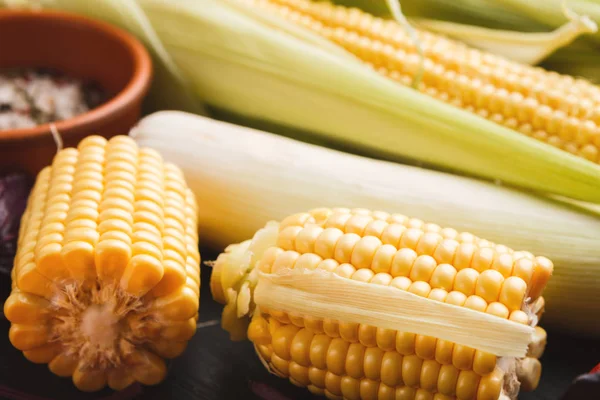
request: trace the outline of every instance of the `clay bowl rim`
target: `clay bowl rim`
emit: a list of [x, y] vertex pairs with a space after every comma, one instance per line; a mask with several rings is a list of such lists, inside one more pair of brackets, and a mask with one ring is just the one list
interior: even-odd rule
[[110, 36], [123, 44], [128, 52], [133, 56], [134, 68], [133, 74], [125, 87], [108, 101], [91, 110], [72, 118], [41, 125], [32, 128], [14, 129], [0, 131], [0, 142], [5, 144], [43, 138], [51, 138], [51, 125], [55, 126], [57, 130], [64, 139], [68, 138], [75, 130], [89, 130], [91, 135], [95, 126], [100, 122], [109, 118], [114, 118], [128, 112], [127, 106], [143, 98], [149, 89], [152, 77], [152, 62], [149, 54], [145, 47], [134, 36], [123, 30], [107, 23], [69, 12], [49, 10], [38, 11], [24, 10], [12, 10], [0, 10], [0, 25], [3, 20], [17, 18], [35, 20], [54, 20], [65, 21], [69, 24], [85, 24], [100, 35]]

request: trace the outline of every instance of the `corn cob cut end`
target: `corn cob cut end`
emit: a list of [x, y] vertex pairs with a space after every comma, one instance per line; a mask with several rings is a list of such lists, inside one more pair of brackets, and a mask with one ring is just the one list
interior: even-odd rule
[[107, 385], [117, 391], [137, 382], [148, 385], [158, 384], [167, 375], [164, 359], [178, 356], [195, 332], [199, 297], [199, 254], [197, 246], [197, 205], [180, 172], [175, 166], [164, 163], [158, 153], [137, 146], [128, 136], [116, 136], [109, 141], [97, 136], [89, 136], [75, 148], [64, 149], [55, 156], [52, 165], [39, 174], [24, 215], [13, 270], [13, 291], [4, 306], [5, 315], [11, 322], [9, 339], [31, 362], [48, 364], [50, 371], [61, 377], [70, 377], [81, 391], [96, 391]]

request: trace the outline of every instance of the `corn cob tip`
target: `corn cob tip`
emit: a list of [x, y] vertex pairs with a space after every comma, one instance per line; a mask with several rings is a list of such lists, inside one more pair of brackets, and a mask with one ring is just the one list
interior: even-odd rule
[[227, 304], [228, 300], [227, 293], [229, 289], [238, 290], [240, 282], [242, 278], [249, 266], [242, 259], [249, 246], [249, 241], [228, 246], [223, 253], [218, 256], [216, 260], [210, 263], [212, 269], [210, 281], [210, 289], [214, 300], [222, 304]]
[[[222, 263], [218, 262], [218, 258], [217, 260], [209, 262], [205, 262], [205, 265], [211, 268], [210, 286], [211, 294], [214, 300], [221, 304], [225, 304], [226, 302], [225, 294], [224, 293], [221, 282], [221, 277]], [[219, 257], [223, 256], [222, 253]]]
[[252, 239], [241, 243], [228, 246], [214, 263], [210, 281], [211, 292], [213, 297], [216, 301], [225, 305], [222, 315], [222, 327], [229, 332], [232, 340], [246, 340], [249, 321], [248, 316], [252, 313], [254, 306], [252, 299], [252, 293], [257, 280], [257, 271], [255, 267], [267, 249], [275, 245], [279, 227], [279, 223], [269, 222], [265, 228], [258, 230]]

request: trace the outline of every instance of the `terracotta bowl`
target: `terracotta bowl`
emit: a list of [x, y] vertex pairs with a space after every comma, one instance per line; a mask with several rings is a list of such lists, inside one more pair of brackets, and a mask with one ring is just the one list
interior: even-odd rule
[[[65, 146], [75, 146], [82, 138], [91, 134], [97, 134], [107, 137], [127, 133], [140, 117], [142, 100], [149, 88], [152, 72], [151, 60], [143, 45], [132, 36], [124, 31], [107, 24], [69, 13], [45, 11], [0, 10], [0, 55], [0, 68], [15, 67], [43, 67], [55, 69], [69, 76], [94, 81], [108, 94], [109, 100], [88, 112], [71, 119], [60, 121], [54, 123], [63, 140]], [[0, 170], [13, 169], [22, 169], [34, 174], [50, 163], [56, 152], [56, 145], [50, 131], [50, 125], [46, 124], [31, 128], [0, 131]]]

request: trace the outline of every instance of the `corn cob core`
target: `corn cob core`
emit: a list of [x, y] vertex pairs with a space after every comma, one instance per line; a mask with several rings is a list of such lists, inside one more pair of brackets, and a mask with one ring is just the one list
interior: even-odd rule
[[185, 349], [187, 342], [195, 332], [199, 297], [199, 255], [197, 247], [196, 203], [178, 168], [164, 162], [154, 150], [140, 148], [127, 136], [117, 136], [109, 141], [96, 135], [83, 140], [76, 149], [71, 148], [60, 151], [53, 160], [53, 164], [40, 172], [23, 216], [12, 276], [12, 292], [4, 306], [5, 315], [11, 321], [10, 340], [31, 362], [48, 364], [51, 371], [60, 376], [71, 376], [75, 385], [85, 391], [99, 390], [107, 384], [114, 389], [120, 390], [136, 381], [146, 384], [156, 384], [164, 378], [166, 369], [163, 359], [175, 357]]
[[[444, 37], [423, 31], [418, 31], [418, 39], [424, 55], [422, 80], [418, 86], [418, 90], [428, 95], [576, 155], [596, 163], [600, 162], [600, 88], [584, 80], [509, 61], [501, 57], [476, 50]], [[393, 21], [378, 18], [357, 9], [333, 5], [327, 2], [315, 2], [308, 0], [237, 0], [243, 3], [279, 16], [292, 23], [297, 24], [341, 46], [380, 73], [404, 85], [410, 86], [422, 63], [413, 41], [402, 26]]]
[[[230, 246], [215, 262], [211, 279], [211, 291], [216, 300], [226, 304], [222, 319], [224, 328], [230, 331], [233, 339], [243, 339], [246, 334], [254, 343], [261, 358], [274, 373], [290, 378], [292, 382], [329, 397], [355, 399], [418, 398], [498, 399], [502, 393], [512, 398], [518, 390], [514, 370], [525, 361], [503, 361], [492, 354], [433, 337], [329, 319], [320, 319], [305, 315], [296, 315], [255, 305], [251, 298], [258, 272], [275, 273], [282, 269], [324, 269], [345, 278], [405, 290], [433, 300], [470, 308], [524, 324], [536, 325], [543, 309], [542, 291], [552, 271], [552, 263], [545, 258], [513, 250], [477, 237], [401, 215], [360, 209], [317, 209], [291, 216], [258, 232], [252, 240]], [[518, 377], [534, 389], [541, 369], [535, 367], [545, 342], [545, 332], [538, 327], [527, 358], [528, 368], [520, 368]], [[244, 316], [254, 314], [250, 326]]]

